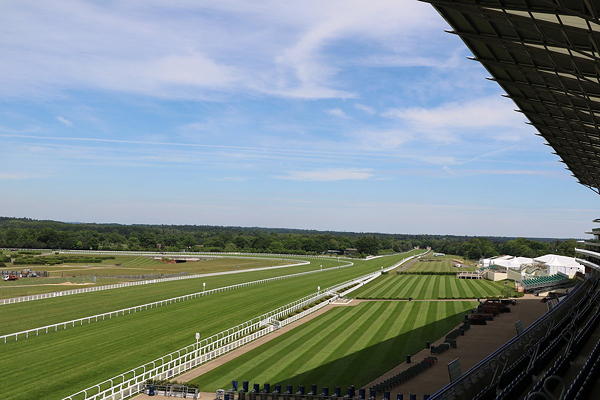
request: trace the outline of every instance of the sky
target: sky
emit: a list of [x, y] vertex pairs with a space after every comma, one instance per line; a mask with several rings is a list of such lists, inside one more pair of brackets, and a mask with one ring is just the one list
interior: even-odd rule
[[277, 227], [370, 232], [547, 237], [581, 237], [598, 215], [599, 196], [578, 184], [558, 158], [493, 81], [480, 64], [467, 59], [469, 51], [430, 5], [416, 0], [320, 0], [285, 1], [197, 0], [48, 1], [8, 0], [0, 3], [0, 215], [84, 222], [187, 224]]

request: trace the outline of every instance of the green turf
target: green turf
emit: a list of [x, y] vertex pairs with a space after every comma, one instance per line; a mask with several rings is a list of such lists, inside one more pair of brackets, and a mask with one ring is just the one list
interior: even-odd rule
[[442, 302], [368, 302], [349, 307], [338, 307], [311, 321], [191, 381], [199, 384], [202, 391], [213, 391], [220, 388], [229, 388], [231, 380], [248, 381], [261, 384], [268, 383], [274, 384], [309, 385], [314, 384], [331, 388], [352, 385], [361, 387], [400, 363], [407, 354], [413, 354], [422, 349], [427, 341], [433, 341], [444, 335], [462, 320], [465, 312], [475, 306], [475, 302], [461, 301]]
[[454, 276], [436, 275], [401, 275], [390, 273], [379, 278], [360, 289], [352, 293], [352, 297], [361, 298], [386, 299], [406, 299], [410, 297], [417, 299], [464, 298], [481, 298], [511, 296], [515, 294], [513, 288], [499, 283], [486, 280], [459, 279]]
[[409, 273], [413, 272], [424, 273], [450, 272], [457, 273], [463, 271], [474, 271], [476, 268], [472, 266], [462, 267], [454, 267], [454, 259], [464, 263], [463, 259], [457, 256], [447, 256], [435, 257], [431, 256], [429, 257], [424, 257], [416, 261], [408, 268], [404, 271]]
[[[263, 286], [254, 286], [175, 304], [125, 316], [35, 337], [19, 342], [0, 345], [0, 364], [3, 372], [0, 376], [0, 387], [5, 398], [15, 399], [45, 398], [52, 399], [63, 397], [191, 343], [195, 332], [200, 332], [205, 337], [242, 322], [315, 291], [317, 285], [325, 287], [377, 269], [382, 265], [389, 265], [405, 256], [395, 256], [390, 258], [358, 262], [356, 267], [341, 269], [279, 281]], [[81, 312], [95, 303], [96, 298], [84, 296], [72, 302]], [[45, 303], [30, 302], [25, 311], [32, 309], [45, 309]], [[17, 324], [10, 319], [10, 314], [4, 314], [5, 320]], [[42, 318], [41, 312], [36, 318]], [[33, 374], [36, 378], [30, 379]]]
[[[171, 275], [179, 273], [197, 274], [249, 269], [260, 267], [267, 267], [294, 263], [290, 260], [274, 259], [256, 259], [245, 257], [204, 259], [200, 261], [174, 264], [168, 264], [148, 257], [118, 256], [113, 259], [105, 260], [101, 263], [83, 264], [70, 263], [65, 265], [41, 266], [8, 265], [6, 269], [22, 270], [28, 268], [37, 271], [48, 271], [51, 277], [26, 278], [15, 281], [0, 281], [0, 298], [6, 298], [73, 289], [81, 287], [95, 286], [139, 279], [149, 279], [163, 275]], [[66, 282], [77, 283], [86, 283], [86, 285], [67, 285], [61, 286], [53, 284]], [[318, 263], [313, 260], [313, 266]], [[330, 260], [324, 261], [331, 264]]]
[[[181, 280], [94, 292], [6, 305], [0, 305], [0, 335], [97, 314], [187, 294], [202, 291], [202, 283], [207, 283], [206, 289], [210, 289], [250, 281], [318, 269], [322, 263], [325, 268], [340, 265], [334, 260], [324, 260], [318, 264], [269, 270], [258, 271], [201, 278]], [[309, 275], [329, 274], [330, 272], [319, 273]], [[14, 317], [19, 314], [19, 318]]]

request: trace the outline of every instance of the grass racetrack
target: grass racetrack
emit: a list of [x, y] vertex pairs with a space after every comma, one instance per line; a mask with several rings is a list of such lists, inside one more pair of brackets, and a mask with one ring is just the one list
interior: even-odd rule
[[[319, 269], [321, 264], [326, 268], [343, 264], [333, 260], [319, 260], [319, 262], [308, 265], [209, 277], [167, 282], [94, 292], [6, 305], [0, 305], [0, 334], [4, 334], [101, 313], [201, 291], [203, 282], [207, 283], [206, 289], [210, 289], [239, 283]], [[314, 277], [315, 282], [319, 280], [318, 275], [335, 273], [333, 272], [320, 272], [307, 275]], [[338, 271], [352, 270], [353, 266]], [[267, 287], [263, 283], [257, 286]]]
[[390, 273], [383, 276], [353, 293], [352, 296], [356, 298], [385, 299], [407, 299], [411, 297], [415, 299], [433, 299], [454, 298], [459, 299], [478, 298], [501, 297], [514, 294], [513, 286], [506, 287], [501, 283], [486, 280], [464, 279], [459, 279], [454, 276], [440, 275], [401, 275]]
[[[45, 399], [59, 399], [193, 342], [195, 332], [199, 332], [205, 337], [238, 324], [315, 291], [317, 286], [326, 287], [379, 269], [381, 265], [390, 265], [408, 256], [404, 254], [370, 261], [357, 261], [356, 266], [343, 269], [337, 269], [239, 289], [98, 322], [0, 345], [0, 364], [2, 368], [0, 383], [2, 399], [27, 400], [34, 398]], [[60, 312], [61, 306], [69, 309], [69, 313], [83, 313], [89, 315], [98, 311], [97, 298], [91, 294], [53, 299], [63, 301], [60, 305], [49, 303], [45, 300], [19, 304], [24, 308], [0, 307], [2, 319], [11, 325], [10, 332], [20, 325], [37, 326], [43, 325], [41, 321], [51, 318], [54, 311], [63, 316], [59, 320], [67, 319]], [[150, 300], [167, 297], [161, 294], [162, 283], [141, 288], [143, 294], [153, 293]], [[104, 305], [113, 304], [110, 298], [124, 294], [121, 303], [131, 293], [126, 289], [117, 289], [98, 293], [107, 293]], [[16, 309], [25, 315], [22, 322], [20, 313]]]
[[[35, 271], [48, 271], [51, 277], [23, 278], [16, 281], [0, 281], [0, 298], [6, 298], [58, 291], [144, 279], [158, 278], [162, 275], [171, 275], [179, 273], [198, 274], [221, 272], [291, 264], [295, 262], [288, 259], [274, 258], [225, 257], [221, 258], [205, 258], [200, 261], [170, 264], [155, 260], [150, 257], [134, 256], [118, 256], [113, 259], [105, 259], [102, 263], [82, 264], [73, 263], [49, 266], [43, 265], [14, 265], [10, 264], [4, 269], [19, 270], [29, 268]], [[310, 269], [318, 267], [319, 263], [313, 259]], [[331, 264], [331, 260], [323, 260], [324, 263]], [[59, 284], [69, 282], [63, 286]]]
[[304, 384], [308, 389], [313, 384], [329, 387], [332, 392], [335, 386], [364, 385], [381, 375], [401, 362], [407, 354], [412, 354], [424, 348], [425, 342], [436, 340], [462, 321], [465, 312], [477, 304], [469, 301], [427, 302], [362, 302], [358, 306], [338, 307], [291, 331], [193, 380], [204, 391], [213, 391], [220, 388], [229, 388], [232, 380], [247, 380], [253, 383], [289, 384], [296, 385]]

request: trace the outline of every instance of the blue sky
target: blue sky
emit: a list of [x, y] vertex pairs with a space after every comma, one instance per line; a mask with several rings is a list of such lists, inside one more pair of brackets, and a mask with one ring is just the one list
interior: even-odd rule
[[307, 1], [172, 0], [24, 2], [6, 1], [0, 5], [0, 159], [0, 215], [96, 222], [202, 224], [281, 227], [361, 231], [555, 237], [580, 237], [597, 215], [598, 195], [579, 185], [511, 103], [478, 63], [466, 59], [470, 54], [458, 37], [445, 33], [446, 24], [430, 5], [413, 0]]

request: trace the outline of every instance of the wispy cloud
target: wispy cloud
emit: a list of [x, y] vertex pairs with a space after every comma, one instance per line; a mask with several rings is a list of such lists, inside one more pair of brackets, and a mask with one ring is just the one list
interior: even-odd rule
[[376, 114], [376, 110], [372, 107], [359, 103], [358, 103], [354, 105], [355, 108], [370, 115], [372, 115]]
[[390, 37], [414, 36], [444, 26], [427, 5], [408, 1], [400, 5], [394, 0], [377, 0], [366, 2], [359, 0], [331, 0], [325, 4], [318, 0], [283, 3], [273, 0], [252, 4], [238, 0], [211, 2], [176, 2], [153, 0], [138, 4], [134, 2], [116, 3], [97, 3], [75, 0], [62, 4], [44, 4], [30, 0], [5, 4], [0, 23], [10, 33], [10, 40], [0, 38], [0, 47], [5, 55], [0, 90], [10, 96], [58, 94], [71, 89], [95, 89], [147, 95], [160, 98], [215, 99], [214, 92], [234, 93], [242, 91], [302, 99], [349, 98], [358, 96], [353, 90], [344, 87], [338, 77], [341, 68], [326, 55], [328, 46], [357, 36], [372, 43], [378, 48], [385, 46]]
[[301, 171], [290, 171], [284, 175], [276, 176], [280, 179], [298, 181], [315, 181], [326, 182], [350, 180], [365, 180], [374, 176], [371, 170], [363, 169], [325, 169], [321, 170]]
[[427, 138], [443, 142], [449, 142], [456, 141], [459, 137], [471, 134], [483, 135], [497, 140], [514, 141], [519, 139], [526, 135], [530, 135], [531, 131], [524, 123], [525, 119], [514, 111], [514, 105], [511, 101], [499, 96], [491, 96], [470, 100], [449, 102], [433, 107], [417, 107], [389, 109], [381, 114], [385, 117], [401, 121], [411, 127], [411, 130], [425, 133]]
[[56, 119], [58, 121], [64, 125], [68, 127], [72, 127], [73, 126], [73, 122], [70, 120], [62, 116], [57, 116]]
[[345, 111], [344, 111], [340, 108], [334, 108], [326, 110], [326, 113], [332, 116], [334, 116], [340, 118], [345, 118], [343, 119], [349, 118], [349, 117]]

